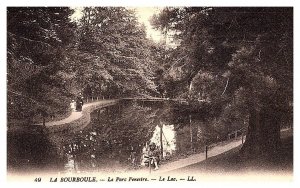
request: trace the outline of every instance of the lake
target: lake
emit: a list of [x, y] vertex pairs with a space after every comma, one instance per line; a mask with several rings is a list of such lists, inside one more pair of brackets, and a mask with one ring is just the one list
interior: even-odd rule
[[89, 125], [78, 131], [70, 130], [58, 133], [24, 133], [12, 132], [7, 134], [7, 151], [8, 173], [18, 173], [43, 172], [47, 171], [56, 173], [79, 172], [88, 172], [92, 171], [103, 172], [120, 172], [142, 168], [144, 159], [143, 155], [151, 142], [155, 143], [158, 149], [163, 148], [164, 162], [184, 157], [193, 153], [202, 152], [207, 145], [226, 140], [227, 134], [235, 130], [240, 129], [243, 125], [239, 125], [226, 126], [221, 123], [215, 117], [208, 120], [203, 112], [191, 111], [187, 110], [184, 106], [167, 101], [158, 101], [154, 102], [146, 101], [120, 101], [118, 104], [96, 110], [91, 113], [91, 121]]

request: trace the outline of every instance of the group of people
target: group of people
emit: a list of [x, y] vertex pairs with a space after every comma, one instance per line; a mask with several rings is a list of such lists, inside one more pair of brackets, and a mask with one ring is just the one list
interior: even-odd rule
[[153, 143], [150, 143], [148, 153], [148, 157], [149, 157], [153, 160], [150, 160], [150, 163], [154, 163], [149, 165], [154, 165], [155, 169], [153, 170], [158, 170], [158, 164], [160, 160], [160, 152], [155, 143], [151, 142]]
[[146, 146], [147, 150], [146, 148], [146, 153], [144, 153], [144, 158], [147, 159], [143, 162], [147, 165], [145, 166], [149, 166], [149, 165], [154, 167], [154, 170], [158, 170], [158, 165], [160, 161], [161, 156], [160, 155], [160, 151], [157, 147], [155, 143], [153, 143], [153, 142], [149, 144], [149, 148], [148, 146]]
[[74, 100], [72, 100], [71, 104], [70, 102], [71, 110], [73, 111], [78, 111], [76, 112], [81, 111], [82, 111], [82, 107], [84, 103], [83, 98], [80, 94], [78, 97], [77, 95], [76, 101]]
[[154, 170], [158, 170], [158, 165], [161, 157], [160, 155], [160, 151], [156, 145], [156, 144], [152, 142], [148, 145], [147, 143], [144, 151], [140, 159], [140, 155], [133, 149], [135, 148], [131, 146], [131, 153], [129, 158], [127, 159], [130, 160], [134, 167], [138, 167], [143, 164], [148, 167], [154, 167]]

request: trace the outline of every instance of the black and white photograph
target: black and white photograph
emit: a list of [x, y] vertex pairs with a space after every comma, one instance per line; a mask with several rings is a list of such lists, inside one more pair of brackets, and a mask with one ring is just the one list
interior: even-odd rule
[[258, 180], [292, 182], [294, 174], [294, 98], [293, 94], [294, 50], [294, 6], [159, 6], [145, 7], [123, 6], [6, 6], [6, 156], [7, 182], [40, 182], [57, 184], [63, 182], [73, 183], [84, 182], [101, 186], [101, 182], [198, 182], [230, 179], [234, 181], [244, 179], [250, 181]]

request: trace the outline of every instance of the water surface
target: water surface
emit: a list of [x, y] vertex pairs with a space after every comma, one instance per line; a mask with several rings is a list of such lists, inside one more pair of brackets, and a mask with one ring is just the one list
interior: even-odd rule
[[192, 153], [203, 151], [206, 145], [218, 142], [227, 139], [227, 133], [241, 127], [235, 126], [222, 126], [215, 120], [206, 120], [202, 117], [206, 115], [200, 112], [190, 112], [183, 107], [177, 104], [175, 105], [169, 102], [123, 101], [115, 105], [95, 110], [91, 114], [91, 123], [83, 129], [75, 132], [71, 130], [59, 133], [47, 134], [45, 132], [37, 133], [8, 133], [8, 168], [9, 172], [34, 172], [38, 171], [65, 172], [88, 172], [92, 171], [103, 172], [116, 172], [142, 168], [143, 164], [143, 155], [146, 151], [150, 142], [154, 142], [158, 148], [163, 148], [163, 154], [165, 161], [180, 157], [184, 157]]

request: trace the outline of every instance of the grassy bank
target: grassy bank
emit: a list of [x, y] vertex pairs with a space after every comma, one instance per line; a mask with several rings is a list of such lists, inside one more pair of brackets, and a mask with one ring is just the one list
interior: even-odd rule
[[240, 174], [238, 175], [253, 173], [260, 173], [283, 174], [287, 173], [292, 175], [293, 169], [293, 132], [291, 128], [291, 130], [285, 131], [281, 133], [281, 137], [282, 145], [281, 149], [275, 154], [271, 157], [265, 157], [259, 156], [249, 159], [244, 159], [240, 157], [239, 153], [241, 146], [237, 147], [219, 155], [212, 157], [204, 161], [175, 170], [170, 173], [187, 173], [191, 174], [196, 173], [209, 173], [226, 175], [227, 174]]

